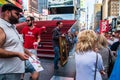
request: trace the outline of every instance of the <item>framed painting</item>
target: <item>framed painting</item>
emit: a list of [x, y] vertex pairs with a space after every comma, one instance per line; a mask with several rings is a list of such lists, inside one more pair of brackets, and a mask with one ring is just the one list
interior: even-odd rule
[[60, 62], [61, 66], [63, 66], [67, 63], [68, 57], [68, 50], [67, 46], [68, 48], [66, 38], [61, 36], [59, 39], [60, 49]]

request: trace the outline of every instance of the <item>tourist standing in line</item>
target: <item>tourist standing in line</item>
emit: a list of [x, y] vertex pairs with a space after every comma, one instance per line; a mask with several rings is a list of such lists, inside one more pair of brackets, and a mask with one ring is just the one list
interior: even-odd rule
[[78, 35], [78, 41], [76, 45], [75, 59], [76, 67], [76, 80], [102, 80], [101, 74], [104, 74], [104, 70], [103, 63], [101, 55], [97, 53], [94, 51], [96, 44], [97, 40], [97, 36], [95, 32], [91, 30], [83, 30], [85, 31], [81, 31]]
[[24, 49], [23, 44], [14, 24], [17, 24], [18, 22], [18, 21], [20, 14], [19, 14], [22, 10], [14, 5], [10, 4], [4, 4], [2, 7], [1, 13], [0, 24], [0, 80], [20, 80], [21, 78], [21, 74], [25, 72], [25, 68], [24, 61], [28, 59], [31, 54]]
[[111, 47], [111, 50], [115, 52], [116, 56], [116, 58], [112, 72], [109, 78], [109, 80], [119, 80], [120, 78], [119, 74], [120, 76], [120, 30], [118, 36], [119, 41], [115, 42]]
[[102, 76], [103, 80], [108, 80], [108, 76], [111, 74], [107, 74], [108, 72], [108, 70], [109, 66], [113, 66], [111, 65], [109, 65], [109, 56], [111, 55], [113, 58], [114, 56], [108, 46], [108, 42], [105, 36], [101, 34], [99, 34], [98, 36], [97, 47], [98, 50], [96, 51], [101, 54], [99, 55], [101, 55], [103, 60], [103, 64], [105, 69], [104, 72], [105, 70], [106, 74]]

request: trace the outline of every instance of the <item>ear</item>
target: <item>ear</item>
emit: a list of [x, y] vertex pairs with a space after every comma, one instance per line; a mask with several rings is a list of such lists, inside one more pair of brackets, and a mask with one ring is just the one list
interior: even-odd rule
[[7, 16], [11, 15], [10, 11], [6, 10], [8, 11], [5, 11], [6, 16]]

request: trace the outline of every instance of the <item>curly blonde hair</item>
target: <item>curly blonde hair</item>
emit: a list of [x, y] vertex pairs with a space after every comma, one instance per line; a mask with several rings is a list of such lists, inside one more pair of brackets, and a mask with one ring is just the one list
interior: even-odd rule
[[97, 37], [96, 33], [92, 30], [83, 30], [85, 31], [81, 31], [78, 35], [78, 41], [76, 45], [76, 52], [82, 52], [90, 50], [93, 50], [95, 48]]

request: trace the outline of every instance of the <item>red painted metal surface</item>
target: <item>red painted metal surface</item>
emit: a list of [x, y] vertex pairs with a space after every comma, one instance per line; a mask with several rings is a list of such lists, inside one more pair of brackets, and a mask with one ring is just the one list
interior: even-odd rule
[[[58, 21], [55, 20], [53, 21], [36, 21], [35, 24], [36, 26], [41, 28], [41, 27], [45, 26], [46, 28], [49, 27], [55, 27], [56, 26], [56, 22]], [[77, 20], [62, 20], [63, 24], [63, 26], [67, 27], [68, 25], [68, 27], [72, 26], [75, 22]], [[20, 32], [21, 31], [23, 27], [27, 25], [26, 22], [24, 22], [22, 23], [16, 24], [18, 32], [19, 31]]]

